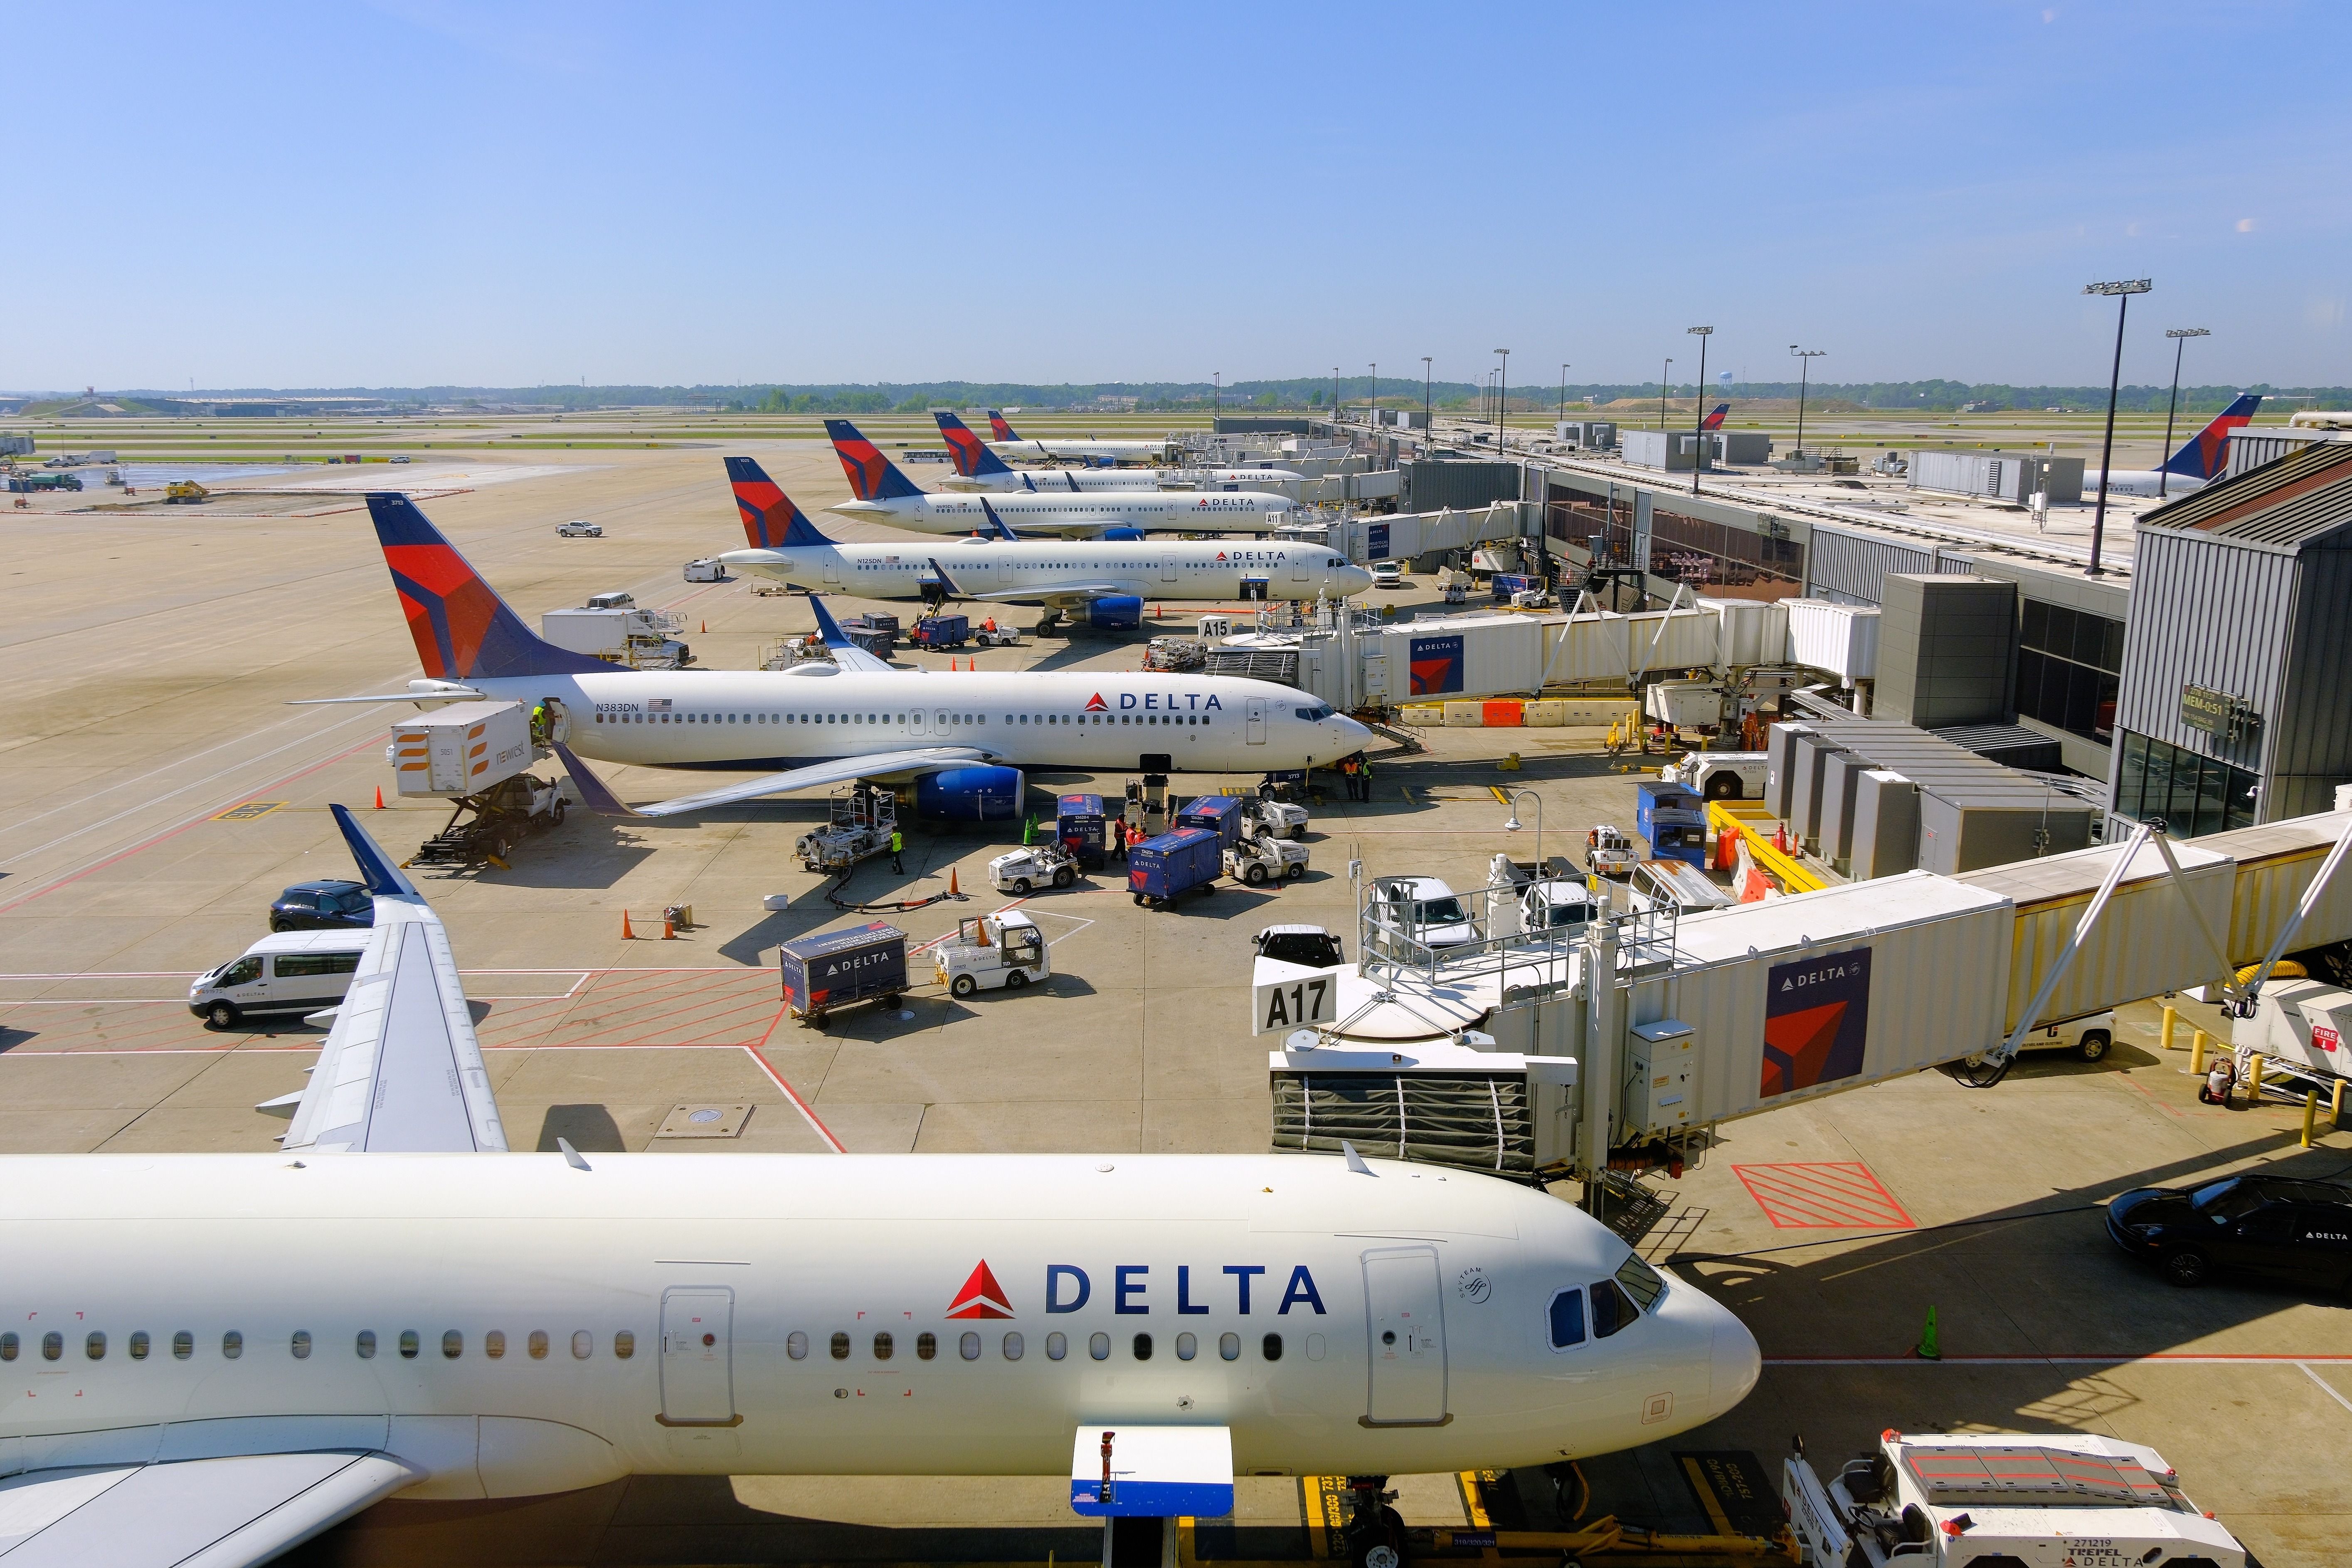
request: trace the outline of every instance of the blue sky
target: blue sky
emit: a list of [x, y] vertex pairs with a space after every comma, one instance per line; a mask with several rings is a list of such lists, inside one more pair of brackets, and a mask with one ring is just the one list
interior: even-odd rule
[[2352, 7], [2322, 4], [1607, 5], [464, 5], [387, 0], [376, 5], [13, 7], [13, 75], [0, 122], [17, 175], [0, 387], [1012, 379], [1041, 382], [1347, 374], [1479, 376], [1508, 345], [1513, 382], [1629, 381], [1696, 368], [1688, 324], [1716, 325], [1709, 366], [1776, 378], [1794, 341], [1830, 351], [1817, 376], [2086, 384], [2105, 380], [2114, 306], [2079, 296], [2088, 279], [2152, 276], [2157, 291], [2135, 305], [2126, 380], [2167, 377], [2166, 325], [2210, 326], [2190, 353], [2190, 382], [2346, 383], [2352, 259], [2345, 62]]

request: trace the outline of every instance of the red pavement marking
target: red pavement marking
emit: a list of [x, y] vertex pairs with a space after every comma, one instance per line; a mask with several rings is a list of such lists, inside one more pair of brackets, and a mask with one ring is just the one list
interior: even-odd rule
[[744, 1050], [788, 1098], [808, 1123], [835, 1152], [847, 1153], [845, 1147], [815, 1114], [806, 1102], [765, 1058], [759, 1047], [746, 1045]]
[[1775, 1228], [1914, 1228], [1916, 1223], [1861, 1161], [1734, 1165], [1732, 1169]]

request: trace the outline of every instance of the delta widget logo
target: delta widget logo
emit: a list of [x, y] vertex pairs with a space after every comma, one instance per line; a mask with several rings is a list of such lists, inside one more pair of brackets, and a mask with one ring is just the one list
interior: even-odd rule
[[950, 1304], [945, 1315], [949, 1320], [992, 1320], [1012, 1319], [1015, 1315], [1007, 1303], [1006, 1296], [984, 1259], [979, 1262]]
[[1108, 706], [1099, 692], [1092, 696], [1084, 708], [1084, 711], [1092, 712], [1108, 711]]

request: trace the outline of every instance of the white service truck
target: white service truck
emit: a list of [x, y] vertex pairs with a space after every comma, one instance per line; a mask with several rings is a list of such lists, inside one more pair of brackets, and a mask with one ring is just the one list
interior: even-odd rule
[[1051, 954], [1039, 928], [1030, 917], [1017, 910], [961, 919], [957, 934], [933, 949], [936, 978], [956, 997], [966, 998], [983, 989], [1018, 989], [1051, 975]]
[[1876, 1452], [1851, 1461], [1825, 1483], [1804, 1457], [1801, 1439], [1783, 1465], [1782, 1497], [1806, 1568], [2132, 1568], [2160, 1563], [2180, 1568], [2246, 1568], [2244, 1548], [2181, 1490], [2174, 1469], [2151, 1447], [2087, 1434], [1905, 1434], [1882, 1432]]
[[1766, 793], [1769, 778], [1769, 754], [1761, 752], [1693, 752], [1660, 771], [1660, 779], [1669, 783], [1678, 783], [1708, 799], [1761, 799]]
[[1309, 820], [1308, 810], [1303, 805], [1269, 798], [1259, 798], [1249, 808], [1252, 816], [1273, 837], [1284, 839], [1295, 839], [1305, 830]]

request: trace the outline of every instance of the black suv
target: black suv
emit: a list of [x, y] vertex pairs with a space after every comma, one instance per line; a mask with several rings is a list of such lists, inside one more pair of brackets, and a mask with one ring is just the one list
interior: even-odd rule
[[321, 929], [365, 929], [373, 926], [373, 897], [362, 883], [331, 879], [298, 884], [286, 889], [271, 905], [268, 924], [272, 931]]
[[2137, 1189], [2116, 1197], [2107, 1206], [2106, 1226], [2111, 1237], [2128, 1253], [2156, 1263], [2168, 1281], [2187, 1288], [2202, 1284], [2218, 1269], [2333, 1290], [2352, 1287], [2352, 1190], [2327, 1184], [2258, 1175], [2222, 1177], [2190, 1187]]

